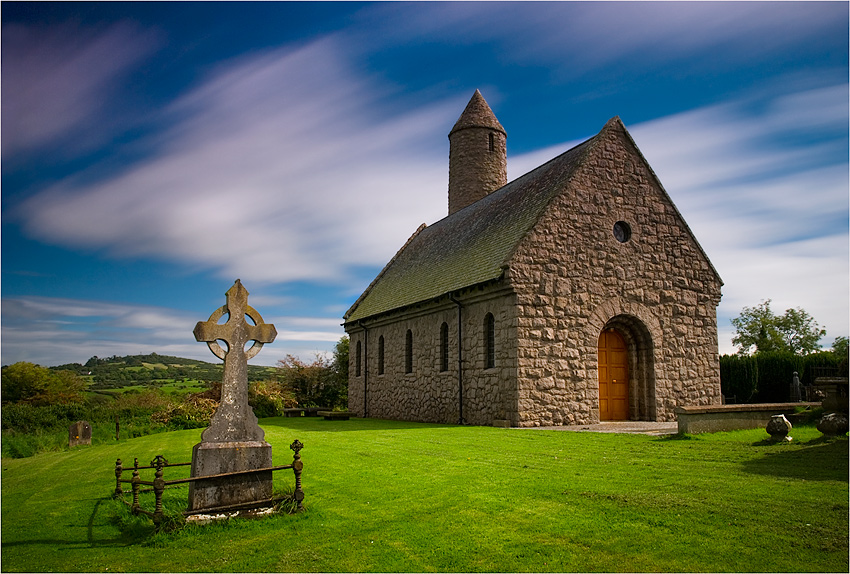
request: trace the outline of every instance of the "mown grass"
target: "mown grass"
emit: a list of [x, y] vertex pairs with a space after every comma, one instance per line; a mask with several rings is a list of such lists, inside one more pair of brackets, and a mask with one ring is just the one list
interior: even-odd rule
[[[2, 566], [5, 571], [272, 571], [841, 571], [848, 571], [848, 439], [825, 439], [812, 427], [794, 428], [792, 444], [771, 444], [762, 430], [667, 438], [659, 437], [432, 425], [372, 420], [275, 419], [262, 420], [277, 465], [291, 461], [290, 441], [297, 438], [303, 442], [305, 513], [199, 527], [190, 526], [154, 535], [149, 521], [129, 515], [122, 504], [111, 500], [114, 458], [148, 460], [158, 453], [173, 461], [188, 460], [200, 433], [194, 430], [157, 434], [127, 441], [2, 462]], [[186, 489], [168, 493], [167, 509], [176, 514], [185, 503]], [[285, 488], [292, 482], [291, 473], [276, 472], [276, 488]]]

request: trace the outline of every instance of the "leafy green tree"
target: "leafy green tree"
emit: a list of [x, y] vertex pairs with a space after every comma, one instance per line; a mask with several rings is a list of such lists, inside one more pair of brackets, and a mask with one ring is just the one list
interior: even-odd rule
[[333, 355], [333, 365], [334, 375], [339, 386], [345, 389], [345, 401], [347, 404], [347, 394], [349, 370], [349, 359], [350, 341], [347, 336], [343, 336], [338, 342], [335, 347]]
[[82, 401], [82, 392], [85, 388], [85, 382], [71, 371], [56, 371], [28, 362], [19, 362], [2, 368], [2, 403], [26, 402], [35, 405], [64, 404]]
[[285, 389], [293, 393], [300, 407], [317, 406], [330, 408], [347, 406], [348, 364], [349, 339], [344, 336], [336, 345], [332, 359], [318, 354], [312, 363], [307, 363], [291, 355], [277, 362], [277, 377]]
[[848, 351], [850, 351], [850, 345], [848, 345], [848, 337], [840, 336], [835, 338], [832, 347], [832, 352], [838, 356], [843, 358], [848, 355]]
[[776, 326], [776, 317], [770, 308], [770, 301], [769, 299], [754, 307], [745, 307], [739, 316], [730, 321], [737, 331], [731, 342], [739, 348], [739, 353], [744, 355], [749, 354], [751, 349], [755, 348], [756, 352], [768, 352], [781, 350], [783, 343], [781, 334]]
[[777, 327], [782, 336], [786, 349], [795, 354], [806, 355], [816, 351], [822, 347], [818, 341], [826, 335], [826, 330], [821, 328], [814, 319], [802, 308], [786, 310], [785, 314], [777, 318]]
[[848, 371], [848, 359], [850, 359], [850, 346], [848, 346], [848, 337], [841, 336], [835, 338], [832, 347], [832, 352], [839, 361], [839, 366], [838, 368], [843, 377]]
[[819, 341], [826, 333], [808, 313], [801, 308], [786, 310], [783, 315], [777, 316], [770, 308], [771, 299], [767, 299], [754, 307], [744, 307], [740, 315], [731, 321], [736, 330], [736, 334], [732, 340], [733, 344], [739, 347], [739, 354], [748, 355], [754, 348], [756, 353], [775, 352], [788, 352], [799, 355], [805, 355], [820, 349]]

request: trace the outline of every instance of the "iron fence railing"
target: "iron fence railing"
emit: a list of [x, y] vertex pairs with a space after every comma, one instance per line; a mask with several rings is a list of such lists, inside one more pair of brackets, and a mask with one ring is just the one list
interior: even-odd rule
[[[122, 501], [130, 506], [133, 514], [143, 514], [152, 518], [156, 528], [159, 528], [164, 516], [162, 505], [162, 496], [167, 487], [199, 481], [288, 469], [292, 469], [295, 477], [295, 486], [292, 497], [298, 510], [303, 510], [304, 493], [302, 489], [301, 480], [303, 465], [300, 455], [303, 444], [296, 440], [289, 446], [294, 453], [292, 464], [255, 469], [251, 469], [218, 474], [167, 480], [163, 477], [165, 468], [191, 465], [191, 462], [171, 463], [161, 455], [157, 455], [147, 466], [139, 466], [138, 458], [134, 459], [132, 478], [122, 478], [125, 469], [120, 458], [116, 460], [114, 473], [116, 481], [113, 497]], [[184, 516], [196, 514], [212, 514], [274, 506], [290, 497], [273, 497], [268, 499], [203, 509], [182, 511]], [[142, 509], [139, 499], [143, 492], [153, 492], [155, 496], [155, 505], [153, 511]], [[140, 470], [155, 469], [154, 480], [141, 480]], [[131, 484], [132, 502], [126, 501], [122, 484]], [[141, 489], [144, 485], [152, 488]]]

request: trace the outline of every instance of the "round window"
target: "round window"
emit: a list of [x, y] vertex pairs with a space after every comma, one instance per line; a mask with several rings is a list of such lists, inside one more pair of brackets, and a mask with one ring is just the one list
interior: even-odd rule
[[631, 237], [632, 232], [629, 224], [623, 221], [618, 221], [614, 224], [613, 231], [613, 235], [619, 242], [624, 243], [629, 241]]

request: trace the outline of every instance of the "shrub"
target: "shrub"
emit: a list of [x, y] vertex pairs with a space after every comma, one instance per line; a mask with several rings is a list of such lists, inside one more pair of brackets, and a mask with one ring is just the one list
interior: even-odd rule
[[53, 370], [26, 362], [19, 362], [2, 368], [2, 399], [4, 403], [25, 402], [37, 405], [64, 404], [82, 401], [82, 392], [85, 387], [84, 381], [73, 372], [65, 370]]
[[793, 380], [793, 373], [797, 372], [803, 386], [810, 386], [822, 372], [836, 371], [840, 373], [843, 358], [831, 352], [815, 353], [803, 356], [797, 355], [787, 352], [763, 352], [752, 356], [742, 355], [723, 355], [720, 359], [721, 391], [728, 397], [735, 396], [739, 403], [753, 402], [757, 403], [778, 402], [788, 402], [790, 398], [790, 387]]
[[249, 393], [249, 403], [252, 407], [255, 415], [259, 418], [278, 416], [282, 415], [285, 408], [297, 407], [298, 403], [293, 393], [278, 381], [260, 381], [251, 383]]

